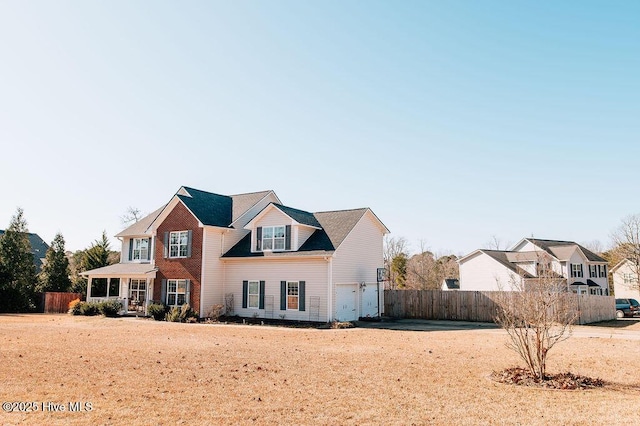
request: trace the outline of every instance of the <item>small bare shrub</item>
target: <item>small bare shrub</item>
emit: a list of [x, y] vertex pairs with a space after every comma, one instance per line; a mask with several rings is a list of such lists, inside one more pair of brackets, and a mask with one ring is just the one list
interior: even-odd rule
[[216, 304], [212, 306], [211, 310], [208, 315], [208, 317], [211, 321], [216, 322], [218, 321], [220, 317], [224, 314], [225, 308], [225, 306], [221, 304]]

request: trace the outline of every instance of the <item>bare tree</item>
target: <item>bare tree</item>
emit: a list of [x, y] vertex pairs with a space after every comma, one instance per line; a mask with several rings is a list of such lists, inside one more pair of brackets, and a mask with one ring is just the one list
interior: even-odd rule
[[408, 245], [406, 240], [403, 236], [398, 238], [387, 236], [384, 241], [384, 263], [387, 270], [387, 277], [390, 288], [404, 287], [406, 276], [406, 265], [408, 257]]
[[620, 260], [626, 259], [630, 260], [630, 267], [636, 278], [634, 283], [630, 284], [630, 289], [640, 290], [640, 214], [633, 214], [622, 219], [621, 223], [611, 235], [612, 242], [614, 247], [612, 250], [615, 254], [613, 257]]
[[129, 206], [126, 211], [124, 215], [120, 217], [121, 222], [123, 226], [124, 226], [138, 222], [142, 217], [142, 214], [140, 210], [131, 206]]
[[510, 291], [497, 292], [494, 300], [498, 306], [495, 320], [507, 333], [509, 337], [507, 347], [515, 351], [525, 363], [527, 367], [537, 380], [545, 380], [548, 353], [556, 344], [569, 338], [578, 313], [574, 304], [575, 296], [567, 292], [567, 280], [556, 272], [548, 258], [541, 254], [538, 259], [536, 271], [532, 274], [523, 270], [518, 274], [513, 274], [509, 283]]
[[492, 235], [490, 240], [483, 245], [488, 249], [493, 250], [506, 250], [510, 245], [511, 247], [512, 243], [508, 241], [506, 242], [503, 241], [498, 237], [494, 234], [495, 235]]

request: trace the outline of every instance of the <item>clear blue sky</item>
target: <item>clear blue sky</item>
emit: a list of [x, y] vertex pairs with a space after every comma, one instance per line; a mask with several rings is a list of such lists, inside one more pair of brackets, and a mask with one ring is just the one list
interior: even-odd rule
[[59, 230], [72, 251], [86, 247], [105, 229], [110, 237], [121, 229], [120, 218], [131, 205], [148, 213], [168, 201], [182, 184], [225, 195], [273, 188], [285, 204], [310, 211], [371, 207], [396, 237], [404, 236], [416, 250], [421, 239], [433, 250], [466, 253], [487, 243], [493, 235], [512, 243], [526, 236], [608, 243], [611, 230], [628, 214], [640, 212], [638, 195], [640, 143], [640, 2], [626, 1], [267, 1], [1, 1], [0, 6], [0, 183], [3, 195], [0, 205], [0, 229], [7, 226], [18, 205], [23, 208], [31, 230], [50, 242]]

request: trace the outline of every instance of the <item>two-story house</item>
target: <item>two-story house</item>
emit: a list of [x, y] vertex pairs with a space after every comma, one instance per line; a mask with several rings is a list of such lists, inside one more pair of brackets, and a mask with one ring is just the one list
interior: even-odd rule
[[122, 240], [121, 263], [85, 272], [89, 280], [87, 300], [121, 299], [128, 310], [144, 310], [150, 301], [159, 301], [170, 306], [180, 306], [187, 302], [205, 318], [214, 305], [224, 305], [227, 313], [248, 317], [319, 321], [346, 320], [379, 316], [383, 307], [383, 292], [377, 280], [377, 269], [383, 266], [383, 236], [389, 231], [369, 208], [312, 213], [284, 206], [273, 191], [224, 196], [182, 186], [167, 204], [116, 235]]
[[616, 298], [632, 298], [640, 300], [640, 283], [638, 279], [638, 265], [634, 260], [628, 259], [624, 259], [613, 267], [612, 267], [610, 272], [612, 276], [614, 294]]
[[584, 247], [572, 241], [565, 241], [524, 238], [508, 251], [498, 250], [478, 249], [459, 259], [460, 290], [489, 291], [511, 290], [520, 286], [521, 280], [534, 279], [540, 276], [543, 270], [549, 272], [567, 285], [567, 290], [581, 294], [608, 295], [607, 261]]

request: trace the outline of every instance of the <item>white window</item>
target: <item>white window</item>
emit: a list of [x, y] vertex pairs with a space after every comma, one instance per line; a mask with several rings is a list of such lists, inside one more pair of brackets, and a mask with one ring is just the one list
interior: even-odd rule
[[258, 309], [259, 307], [260, 289], [260, 285], [259, 281], [248, 281], [248, 308], [253, 308]]
[[134, 238], [132, 245], [132, 253], [131, 260], [149, 260], [149, 238]]
[[579, 278], [583, 277], [583, 275], [582, 264], [571, 264], [571, 277], [575, 277]]
[[292, 310], [298, 310], [299, 304], [299, 282], [287, 282], [287, 309]]
[[181, 306], [188, 302], [186, 301], [187, 285], [187, 280], [167, 280], [167, 295], [166, 304], [169, 306]]
[[605, 265], [598, 265], [599, 275], [599, 277], [603, 277], [606, 278], [607, 276], [607, 266]]
[[597, 270], [600, 265], [589, 265], [589, 274], [590, 278], [593, 278], [598, 277], [598, 273]]
[[262, 227], [262, 250], [285, 250], [285, 226], [275, 226], [273, 227]]
[[623, 276], [623, 280], [625, 284], [629, 284], [637, 282], [636, 281], [635, 274], [629, 273], [624, 273]]
[[176, 232], [170, 232], [169, 241], [169, 257], [187, 257], [188, 251], [188, 231], [178, 231]]

